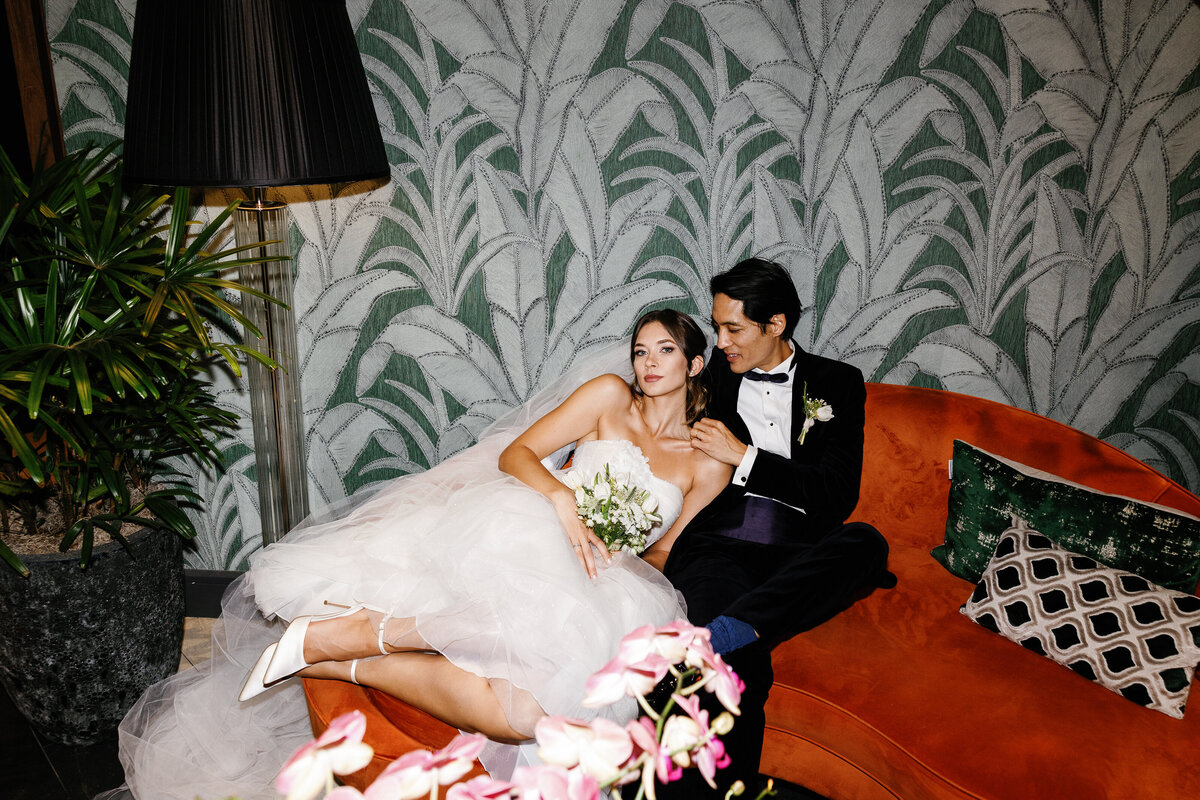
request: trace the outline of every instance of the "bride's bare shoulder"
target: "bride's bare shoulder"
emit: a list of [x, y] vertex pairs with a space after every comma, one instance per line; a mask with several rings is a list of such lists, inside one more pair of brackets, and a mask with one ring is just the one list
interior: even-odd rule
[[619, 400], [626, 400], [632, 397], [632, 392], [628, 384], [623, 378], [615, 374], [609, 373], [599, 376], [588, 381], [581, 386], [579, 391], [598, 397], [610, 402], [615, 402]]
[[718, 483], [727, 483], [733, 472], [733, 467], [712, 457], [700, 450], [693, 448], [691, 455], [692, 468], [697, 478], [703, 481], [712, 481]]

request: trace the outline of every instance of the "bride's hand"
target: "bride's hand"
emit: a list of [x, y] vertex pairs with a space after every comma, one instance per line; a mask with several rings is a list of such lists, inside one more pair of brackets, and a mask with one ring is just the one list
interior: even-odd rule
[[611, 556], [603, 542], [591, 529], [586, 526], [578, 516], [574, 494], [569, 492], [556, 495], [553, 502], [566, 536], [574, 551], [590, 578], [596, 578], [597, 572], [593, 547], [600, 553], [606, 564], [611, 563]]

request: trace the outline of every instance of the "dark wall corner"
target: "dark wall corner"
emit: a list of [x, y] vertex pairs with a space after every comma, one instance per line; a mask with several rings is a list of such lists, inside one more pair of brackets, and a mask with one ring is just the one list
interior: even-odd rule
[[218, 617], [220, 613], [221, 599], [229, 584], [242, 573], [234, 571], [185, 569], [185, 612], [187, 617]]

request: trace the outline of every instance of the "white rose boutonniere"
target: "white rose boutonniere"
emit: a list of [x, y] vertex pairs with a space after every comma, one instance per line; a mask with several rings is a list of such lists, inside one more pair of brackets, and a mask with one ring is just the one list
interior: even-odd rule
[[805, 383], [802, 390], [802, 399], [804, 406], [805, 420], [797, 442], [803, 446], [808, 430], [817, 422], [827, 422], [834, 417], [832, 407], [823, 400], [818, 398], [810, 398], [807, 394], [807, 384]]

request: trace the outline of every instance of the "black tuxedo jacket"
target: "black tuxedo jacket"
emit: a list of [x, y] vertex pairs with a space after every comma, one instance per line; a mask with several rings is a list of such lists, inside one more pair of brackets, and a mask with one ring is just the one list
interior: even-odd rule
[[[731, 483], [692, 524], [701, 526], [707, 516], [742, 500], [746, 492], [775, 499], [805, 511], [805, 538], [819, 536], [843, 523], [857, 504], [862, 470], [865, 388], [862, 372], [849, 364], [806, 353], [797, 347], [792, 375], [793, 385], [791, 453], [786, 457], [760, 449], [744, 487]], [[736, 409], [743, 377], [731, 371], [722, 351], [714, 348], [708, 363], [711, 395], [708, 415], [723, 422], [743, 443], [752, 444], [748, 428]], [[810, 398], [820, 398], [830, 405], [834, 416], [830, 421], [814, 423], [801, 446], [798, 440], [805, 420], [803, 398], [805, 387]]]

